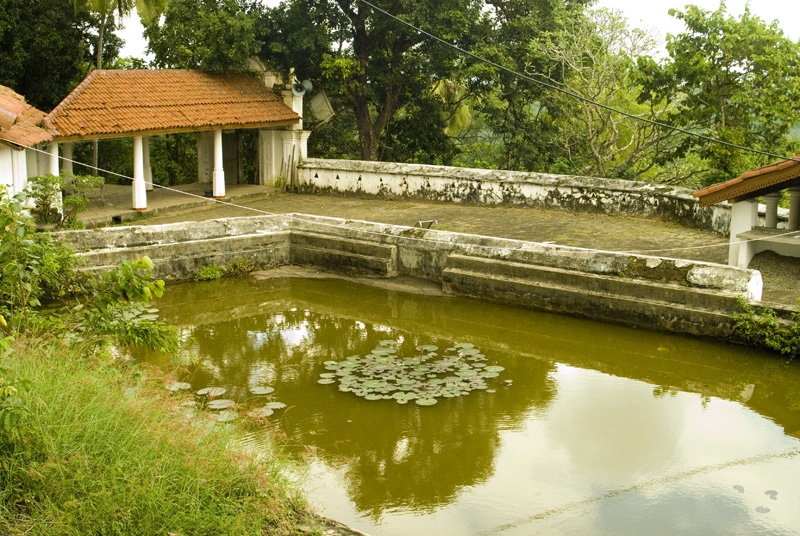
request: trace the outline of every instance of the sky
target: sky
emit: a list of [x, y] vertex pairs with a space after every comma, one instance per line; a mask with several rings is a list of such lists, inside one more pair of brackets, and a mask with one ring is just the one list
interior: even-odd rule
[[[619, 9], [628, 19], [631, 26], [652, 30], [663, 46], [666, 33], [679, 33], [683, 28], [682, 23], [667, 14], [670, 8], [682, 9], [685, 5], [690, 3], [708, 10], [715, 10], [719, 5], [719, 0], [598, 0], [596, 6], [601, 7]], [[776, 20], [786, 36], [795, 41], [800, 40], [800, 24], [796, 24], [800, 17], [800, 2], [796, 0], [756, 0], [751, 3], [751, 12], [768, 22]], [[125, 29], [118, 34], [127, 42], [120, 56], [144, 57], [145, 41], [142, 35], [142, 29], [137, 16], [133, 15], [126, 20]], [[743, 0], [727, 0], [728, 13], [738, 17], [742, 13], [747, 2]], [[261, 0], [264, 5], [276, 5], [280, 0]]]

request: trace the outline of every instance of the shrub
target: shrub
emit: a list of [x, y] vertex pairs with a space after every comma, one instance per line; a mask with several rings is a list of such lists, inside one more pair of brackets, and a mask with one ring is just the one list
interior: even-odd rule
[[219, 279], [226, 273], [223, 268], [216, 264], [212, 263], [212, 264], [207, 265], [200, 268], [196, 271], [194, 277], [195, 281], [207, 281]]
[[232, 276], [241, 276], [246, 275], [253, 271], [256, 267], [256, 263], [253, 259], [242, 256], [234, 259], [225, 265], [225, 274]]
[[742, 313], [734, 313], [731, 317], [734, 321], [734, 333], [739, 339], [748, 344], [790, 356], [790, 360], [800, 353], [800, 313], [796, 312], [792, 313], [788, 322], [780, 320], [774, 310], [765, 307], [758, 316], [754, 309], [745, 299], [739, 297], [739, 303]]

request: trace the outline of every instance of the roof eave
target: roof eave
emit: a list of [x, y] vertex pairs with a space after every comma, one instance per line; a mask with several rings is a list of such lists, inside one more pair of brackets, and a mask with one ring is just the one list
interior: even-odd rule
[[204, 132], [216, 130], [238, 130], [267, 129], [277, 129], [298, 124], [301, 119], [297, 119], [247, 124], [215, 125], [207, 126], [178, 127], [163, 129], [156, 129], [141, 131], [120, 132], [85, 135], [78, 134], [68, 135], [63, 135], [55, 134], [54, 141], [59, 142], [85, 141], [99, 139], [114, 139], [136, 137], [143, 137], [168, 134], [181, 133]]

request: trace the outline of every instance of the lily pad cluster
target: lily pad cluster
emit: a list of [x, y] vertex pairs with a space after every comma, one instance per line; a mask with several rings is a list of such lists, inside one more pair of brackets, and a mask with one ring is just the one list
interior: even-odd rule
[[[238, 412], [233, 409], [237, 404], [234, 400], [217, 398], [225, 394], [228, 389], [221, 387], [208, 387], [197, 390], [195, 394], [208, 400], [204, 405], [207, 409], [220, 411], [210, 416], [212, 420], [219, 422], [229, 422], [238, 418]], [[273, 414], [275, 410], [286, 408], [286, 404], [278, 401], [269, 401], [262, 407], [255, 408], [248, 412], [249, 416], [256, 418], [264, 418]], [[258, 385], [250, 387], [250, 393], [255, 396], [268, 395], [275, 391], [274, 387]], [[164, 386], [169, 390], [174, 392], [191, 389], [191, 384], [184, 382], [174, 382]], [[197, 401], [188, 401], [183, 405], [192, 410], [197, 405]]]
[[416, 347], [417, 354], [410, 356], [400, 356], [397, 351], [398, 342], [394, 340], [384, 340], [368, 354], [350, 356], [341, 361], [328, 361], [324, 362], [327, 372], [321, 373], [318, 383], [324, 385], [339, 382], [339, 391], [352, 393], [367, 400], [393, 400], [402, 405], [414, 400], [417, 405], [428, 406], [436, 404], [438, 398], [450, 398], [467, 395], [474, 390], [488, 390], [487, 380], [498, 377], [504, 368], [500, 366], [488, 365], [486, 356], [470, 343], [459, 343], [444, 350], [442, 357], [438, 353], [439, 348], [434, 345], [421, 345]]

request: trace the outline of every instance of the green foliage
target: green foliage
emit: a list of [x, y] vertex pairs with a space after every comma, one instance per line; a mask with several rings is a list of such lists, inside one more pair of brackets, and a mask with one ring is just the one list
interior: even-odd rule
[[28, 410], [21, 396], [21, 391], [29, 389], [29, 382], [12, 377], [9, 369], [0, 366], [0, 453], [6, 451], [9, 444], [19, 440], [21, 435], [20, 422], [28, 414]]
[[252, 258], [244, 257], [238, 257], [226, 264], [224, 271], [225, 275], [234, 276], [241, 276], [246, 275], [256, 269], [256, 263]]
[[[85, 210], [89, 202], [88, 194], [100, 188], [103, 184], [103, 178], [89, 175], [74, 175], [70, 173], [65, 173], [60, 177], [49, 174], [28, 178], [28, 188], [36, 206], [36, 215], [39, 223], [48, 224], [59, 224], [74, 228], [77, 221], [77, 214]], [[67, 185], [72, 192], [62, 198], [62, 192]]]
[[55, 341], [29, 338], [21, 339], [6, 364], [19, 377], [29, 379], [29, 390], [17, 392], [26, 412], [16, 429], [25, 433], [0, 453], [0, 534], [234, 534], [238, 535], [297, 534], [295, 526], [314, 522], [305, 518], [299, 497], [282, 474], [289, 464], [278, 455], [279, 447], [264, 449], [257, 458], [230, 449], [243, 435], [232, 427], [198, 426], [178, 410], [179, 399], [168, 396], [163, 388], [164, 379], [158, 374], [90, 358], [82, 344], [65, 346]]
[[0, 71], [0, 84], [10, 87], [26, 98], [27, 102], [46, 112], [54, 108], [85, 75], [84, 65], [90, 54], [88, 41], [89, 35], [87, 27], [89, 20], [85, 13], [76, 13], [69, 0], [4, 0], [0, 9]]
[[212, 263], [213, 264], [206, 265], [198, 269], [195, 273], [194, 277], [195, 281], [207, 281], [214, 280], [222, 278], [225, 274], [225, 272], [223, 268], [216, 264]]
[[180, 348], [180, 342], [175, 328], [153, 320], [144, 314], [151, 299], [163, 296], [165, 284], [163, 280], [152, 280], [151, 275], [153, 264], [149, 257], [145, 256], [139, 259], [124, 261], [114, 268], [103, 273], [101, 279], [92, 290], [90, 297], [71, 309], [77, 331], [107, 337], [119, 344], [130, 346], [143, 346], [151, 350], [156, 350], [175, 356]]
[[203, 69], [208, 72], [218, 72], [247, 69], [248, 57], [256, 54], [261, 49], [261, 42], [256, 38], [255, 29], [258, 11], [254, 4], [240, 0], [170, 0], [163, 17], [146, 26], [145, 34], [149, 40], [149, 48], [155, 55], [154, 63], [158, 67]]
[[[151, 349], [173, 354], [177, 353], [180, 343], [175, 329], [143, 315], [151, 299], [162, 296], [164, 289], [164, 280], [153, 281], [151, 277], [152, 261], [147, 257], [132, 261], [124, 261], [117, 267], [104, 273], [98, 281], [76, 270], [77, 258], [70, 249], [53, 241], [49, 234], [34, 232], [33, 220], [25, 214], [22, 204], [22, 195], [11, 199], [6, 195], [4, 187], [0, 187], [0, 304], [0, 310], [8, 319], [11, 333], [24, 332], [34, 327], [57, 335], [78, 334], [101, 345], [109, 341], [119, 344], [134, 346], [141, 345]], [[45, 300], [60, 302], [63, 309], [43, 318], [37, 309]]]
[[800, 353], [800, 313], [793, 312], [789, 321], [781, 321], [777, 316], [774, 310], [764, 307], [759, 315], [745, 299], [739, 297], [739, 304], [743, 313], [734, 313], [731, 317], [734, 321], [734, 334], [744, 342], [755, 346], [773, 351], [793, 358]]
[[[800, 45], [785, 37], [775, 22], [768, 24], [750, 13], [748, 7], [738, 19], [726, 14], [724, 2], [715, 12], [707, 11], [691, 5], [684, 11], [671, 10], [671, 14], [685, 23], [686, 29], [683, 33], [667, 36], [668, 59], [660, 63], [648, 58], [639, 58], [640, 80], [643, 86], [640, 102], [657, 102], [664, 99], [676, 105], [667, 119], [675, 125], [732, 143], [779, 154], [787, 151], [787, 133], [800, 119], [800, 110], [796, 105], [800, 97]], [[764, 163], [764, 159], [743, 151], [691, 137], [685, 137], [680, 145], [664, 154], [670, 158], [681, 157], [693, 151], [707, 161], [709, 170], [703, 176], [706, 183], [729, 179]]]

